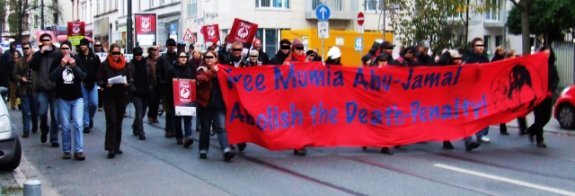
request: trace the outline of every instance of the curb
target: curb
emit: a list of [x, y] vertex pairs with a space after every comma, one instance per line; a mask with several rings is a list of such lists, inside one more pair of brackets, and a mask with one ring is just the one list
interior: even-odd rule
[[13, 175], [18, 187], [23, 188], [26, 181], [30, 179], [34, 179], [38, 180], [42, 183], [41, 187], [42, 195], [58, 196], [60, 195], [57, 190], [53, 188], [51, 184], [28, 160], [22, 151], [22, 159], [19, 167], [14, 170]]

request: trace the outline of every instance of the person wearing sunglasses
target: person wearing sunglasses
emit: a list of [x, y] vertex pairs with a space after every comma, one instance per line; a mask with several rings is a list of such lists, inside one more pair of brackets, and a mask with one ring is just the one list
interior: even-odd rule
[[[485, 53], [485, 47], [484, 42], [482, 38], [476, 37], [471, 42], [471, 53], [470, 53], [464, 58], [463, 62], [464, 64], [483, 63], [487, 63], [490, 61]], [[481, 142], [489, 143], [491, 138], [487, 137], [487, 136], [489, 132], [489, 126], [487, 126], [487, 127], [483, 129], [476, 133], [477, 140]]]
[[53, 61], [51, 74], [51, 78], [55, 85], [55, 93], [57, 98], [58, 120], [62, 134], [62, 146], [63, 154], [62, 159], [72, 159], [72, 143], [74, 146], [74, 159], [81, 161], [85, 160], [85, 156], [83, 146], [83, 135], [82, 130], [83, 126], [84, 104], [82, 92], [82, 81], [86, 78], [86, 74], [76, 63], [76, 59], [71, 55], [72, 44], [65, 40], [60, 47], [61, 54]]
[[216, 76], [217, 72], [219, 68], [217, 64], [217, 56], [215, 52], [206, 52], [204, 55], [204, 61], [196, 71], [198, 83], [197, 88], [197, 92], [199, 115], [199, 119], [201, 124], [199, 149], [200, 159], [207, 159], [210, 139], [210, 128], [213, 123], [213, 129], [217, 136], [223, 153], [223, 157], [225, 161], [230, 161], [235, 156], [235, 152], [231, 148], [228, 142], [227, 134], [225, 129], [226, 115], [226, 110], [222, 95], [220, 88], [220, 84]]
[[[178, 145], [182, 145], [182, 143], [184, 148], [189, 148], [193, 143], [192, 133], [196, 131], [196, 118], [193, 116], [176, 116], [175, 109], [175, 105], [174, 101], [173, 92], [170, 92], [165, 101], [168, 102], [168, 108], [167, 113], [174, 116], [174, 126], [176, 142]], [[167, 78], [170, 82], [169, 89], [173, 89], [173, 82], [171, 81], [182, 79], [196, 79], [196, 74], [195, 70], [188, 63], [188, 55], [184, 52], [179, 52], [177, 62], [168, 73], [168, 78]], [[182, 121], [183, 123], [183, 130], [182, 127]]]
[[[26, 138], [29, 136], [30, 130], [32, 133], [36, 133], [38, 128], [38, 120], [36, 98], [35, 86], [33, 82], [36, 78], [33, 74], [33, 71], [29, 67], [29, 63], [31, 59], [33, 51], [29, 43], [23, 43], [22, 48], [24, 55], [20, 61], [16, 63], [13, 74], [14, 78], [19, 84], [18, 90], [21, 101], [21, 105], [23, 129], [23, 137]], [[32, 124], [32, 129], [30, 129], [30, 124]]]
[[280, 48], [277, 52], [275, 56], [270, 60], [270, 64], [273, 65], [283, 65], [285, 61], [290, 55], [291, 47], [291, 43], [290, 41], [286, 39], [282, 39], [280, 42]]
[[242, 54], [244, 48], [243, 47], [243, 43], [237, 41], [233, 43], [229, 53], [227, 55], [229, 56], [226, 58], [221, 58], [221, 59], [225, 60], [219, 63], [224, 64], [230, 65], [237, 68], [238, 67], [242, 67], [243, 65], [244, 57]]
[[[39, 36], [41, 41], [40, 50], [34, 53], [29, 65], [31, 69], [35, 71], [37, 76], [34, 84], [35, 84], [37, 93], [38, 113], [40, 117], [41, 142], [43, 143], [47, 142], [48, 132], [50, 133], [50, 142], [52, 147], [59, 147], [58, 136], [58, 129], [56, 99], [53, 94], [54, 90], [54, 85], [50, 78], [50, 68], [54, 59], [60, 54], [56, 47], [52, 43], [50, 34], [45, 33]], [[48, 125], [48, 106], [50, 109], [50, 125]]]
[[306, 58], [305, 49], [303, 43], [297, 38], [293, 40], [292, 45], [291, 57], [290, 62], [292, 62], [301, 63], [306, 62]]
[[121, 142], [123, 117], [128, 101], [129, 93], [134, 92], [135, 87], [131, 86], [133, 82], [132, 74], [121, 51], [121, 46], [115, 43], [110, 46], [109, 54], [100, 67], [97, 77], [97, 84], [103, 89], [103, 99], [106, 123], [105, 144], [105, 150], [109, 152], [107, 158], [112, 159], [118, 154], [123, 154], [123, 152], [120, 148]]
[[99, 56], [93, 53], [89, 46], [89, 40], [85, 38], [80, 40], [79, 48], [77, 56], [77, 63], [80, 68], [86, 72], [87, 76], [83, 83], [82, 90], [83, 97], [84, 101], [84, 122], [83, 133], [90, 133], [90, 130], [93, 126], [93, 120], [96, 110], [98, 106], [98, 91], [96, 85], [96, 76], [101, 63]]

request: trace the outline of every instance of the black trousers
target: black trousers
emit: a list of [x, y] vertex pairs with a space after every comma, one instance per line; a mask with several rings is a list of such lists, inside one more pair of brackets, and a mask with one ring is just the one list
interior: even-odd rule
[[552, 100], [551, 96], [549, 96], [540, 103], [539, 105], [535, 106], [534, 110], [535, 122], [527, 129], [530, 134], [535, 136], [537, 143], [540, 143], [544, 141], [543, 134], [543, 128], [550, 120], [552, 113]]
[[104, 96], [104, 103], [103, 101], [104, 106], [106, 122], [105, 145], [105, 150], [109, 151], [114, 150], [120, 150], [120, 146], [122, 133], [122, 122], [126, 107], [128, 102], [126, 98], [113, 97], [109, 96]]
[[158, 90], [161, 88], [156, 88], [151, 94], [149, 99], [148, 102], [148, 108], [149, 108], [148, 112], [147, 117], [151, 119], [157, 119], [158, 114], [159, 110], [159, 106], [161, 97], [161, 90]]

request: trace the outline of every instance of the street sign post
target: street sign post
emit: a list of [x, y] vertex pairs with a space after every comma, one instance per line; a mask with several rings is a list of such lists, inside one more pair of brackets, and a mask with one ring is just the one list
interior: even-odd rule
[[321, 56], [325, 58], [324, 55], [325, 49], [324, 45], [325, 39], [329, 37], [329, 23], [328, 21], [330, 17], [331, 12], [329, 8], [324, 4], [319, 4], [316, 8], [316, 16], [318, 20], [318, 36], [321, 40], [322, 49], [321, 54]]
[[364, 17], [365, 19], [363, 12], [359, 12], [357, 16], [357, 22], [359, 26], [363, 26], [364, 22]]
[[[356, 51], [359, 51], [362, 56], [363, 52], [363, 34], [364, 30], [363, 26], [365, 17], [364, 16], [363, 12], [359, 12], [357, 16], [357, 22], [359, 26], [359, 30], [360, 36], [359, 38], [356, 38], [355, 47]], [[359, 50], [358, 49], [359, 46]]]

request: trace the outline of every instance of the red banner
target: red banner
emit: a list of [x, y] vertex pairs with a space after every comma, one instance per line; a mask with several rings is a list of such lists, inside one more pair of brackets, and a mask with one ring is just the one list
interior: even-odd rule
[[67, 25], [67, 35], [70, 36], [84, 36], [85, 34], [85, 22], [79, 21], [75, 22], [68, 22]]
[[334, 146], [394, 146], [426, 141], [438, 141], [459, 139], [473, 134], [481, 129], [490, 125], [506, 122], [528, 113], [537, 104], [545, 98], [547, 90], [547, 55], [542, 53], [529, 56], [491, 63], [438, 67], [415, 67], [353, 68], [337, 66], [326, 67], [319, 64], [304, 63], [287, 66], [271, 66], [243, 68], [226, 67], [217, 73], [220, 82], [227, 110], [226, 123], [230, 143], [251, 142], [273, 150], [292, 149], [307, 146], [329, 147]]
[[204, 42], [206, 43], [210, 42], [213, 44], [218, 42], [220, 38], [219, 30], [219, 26], [218, 24], [214, 24], [212, 25], [207, 25], [202, 27], [201, 30], [200, 30], [204, 38]]
[[253, 23], [249, 22], [239, 19], [235, 18], [231, 29], [228, 38], [227, 43], [232, 43], [236, 41], [238, 41], [244, 43], [252, 43], [253, 40], [257, 31], [258, 24]]
[[135, 37], [138, 44], [144, 46], [148, 46], [153, 45], [153, 42], [156, 41], [156, 25], [157, 20], [156, 18], [156, 14], [144, 13], [134, 14], [135, 20]]
[[192, 79], [178, 79], [174, 78], [172, 81], [173, 87], [173, 96], [176, 116], [196, 116], [196, 111], [193, 103], [196, 101], [196, 81]]

